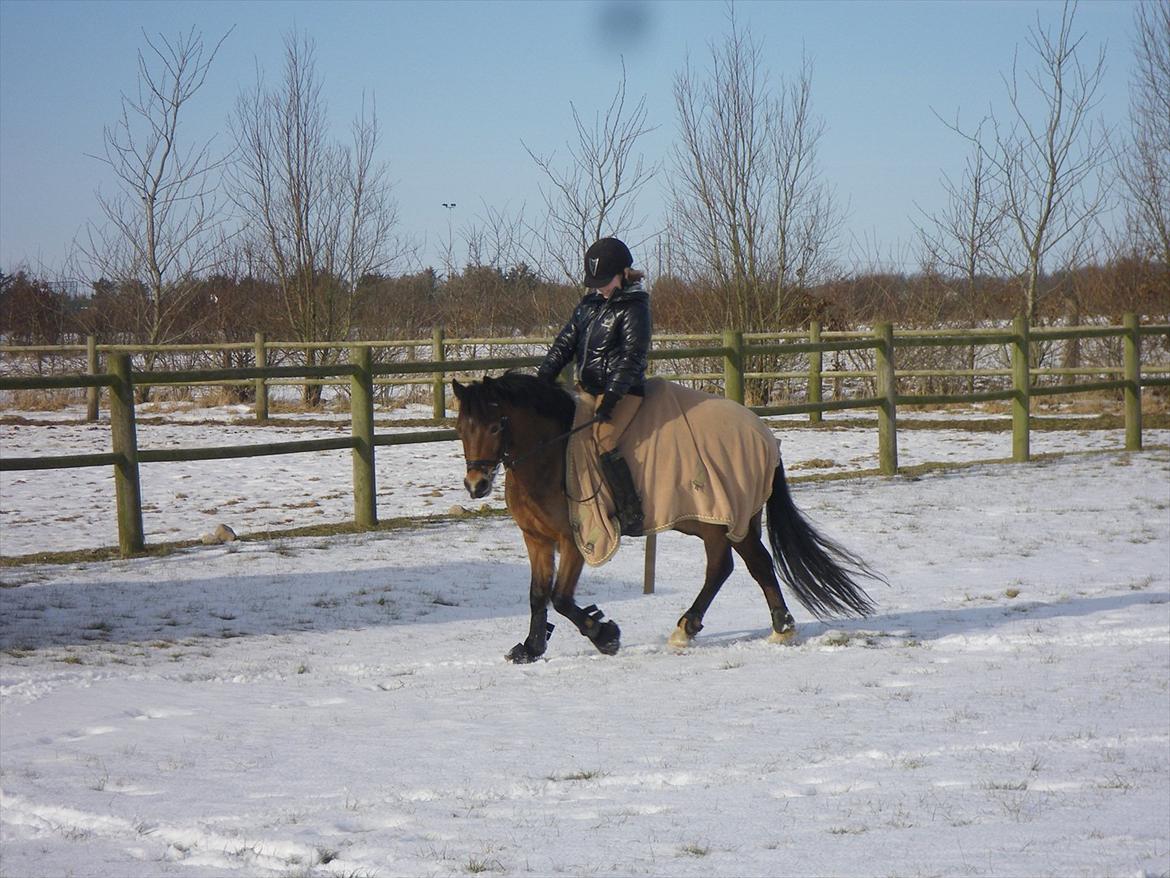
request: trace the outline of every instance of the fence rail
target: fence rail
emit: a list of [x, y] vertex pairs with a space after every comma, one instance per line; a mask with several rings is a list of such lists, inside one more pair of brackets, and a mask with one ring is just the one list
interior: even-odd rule
[[[228, 369], [135, 371], [131, 355], [146, 349], [90, 345], [78, 349], [87, 353], [91, 374], [0, 377], [0, 390], [89, 388], [90, 414], [96, 417], [95, 393], [108, 387], [112, 449], [109, 453], [0, 458], [0, 472], [103, 466], [114, 467], [120, 553], [127, 557], [145, 549], [141, 497], [140, 464], [228, 459], [350, 449], [353, 456], [354, 523], [365, 528], [376, 526], [375, 448], [457, 439], [450, 428], [406, 434], [375, 434], [372, 391], [379, 380], [417, 376], [432, 387], [435, 420], [446, 417], [445, 387], [447, 375], [538, 365], [541, 356], [447, 358], [448, 347], [477, 343], [536, 343], [531, 339], [446, 340], [437, 328], [431, 339], [408, 342], [432, 350], [431, 361], [374, 363], [373, 350], [390, 342], [350, 343], [347, 362], [321, 366], [266, 366], [265, 351], [276, 346], [259, 336], [253, 345], [226, 345], [216, 349], [254, 350], [259, 366]], [[691, 373], [700, 380], [722, 380], [724, 395], [743, 404], [746, 380], [775, 374], [808, 379], [805, 402], [751, 407], [762, 416], [807, 414], [816, 423], [827, 412], [876, 409], [879, 469], [888, 476], [897, 473], [897, 418], [899, 408], [995, 401], [1012, 402], [1013, 461], [1027, 461], [1030, 456], [1030, 407], [1032, 398], [1120, 390], [1124, 401], [1126, 450], [1142, 448], [1141, 388], [1170, 386], [1170, 365], [1141, 363], [1142, 337], [1163, 336], [1170, 347], [1170, 324], [1142, 325], [1136, 315], [1126, 314], [1122, 326], [1038, 329], [1017, 318], [1011, 330], [914, 330], [896, 333], [891, 324], [879, 324], [872, 333], [823, 333], [815, 323], [807, 333], [755, 334], [727, 331], [720, 336], [657, 337], [651, 361], [722, 359], [723, 373]], [[257, 419], [268, 419], [268, 381], [335, 381], [349, 385], [351, 433], [348, 437], [248, 445], [159, 450], [138, 448], [134, 395], [138, 386], [255, 383]], [[1011, 369], [896, 370], [898, 349], [962, 346], [1007, 345], [1011, 353]], [[1122, 367], [1033, 368], [1033, 346], [1041, 342], [1087, 338], [1121, 339]], [[1011, 387], [964, 393], [899, 393], [898, 377], [925, 375], [1011, 377]], [[823, 400], [823, 381], [845, 375], [873, 379], [873, 395]], [[808, 372], [752, 372], [745, 368], [749, 358], [808, 355]], [[873, 353], [872, 370], [823, 370], [824, 353]], [[1032, 382], [1036, 376], [1122, 375], [1110, 380], [1040, 386]], [[106, 352], [107, 370], [99, 373], [97, 353]], [[665, 345], [704, 342], [688, 348]]]

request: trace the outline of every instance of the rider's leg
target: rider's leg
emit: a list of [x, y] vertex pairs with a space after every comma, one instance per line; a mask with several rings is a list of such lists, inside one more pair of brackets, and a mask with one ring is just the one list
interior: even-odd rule
[[[618, 403], [609, 422], [597, 424], [594, 429], [599, 451], [602, 472], [612, 491], [616, 510], [623, 535], [642, 536], [644, 528], [644, 521], [641, 501], [634, 486], [628, 465], [617, 450], [618, 442], [638, 412], [642, 402], [642, 397], [628, 393]], [[603, 397], [599, 395], [594, 401], [595, 406], [600, 404]]]

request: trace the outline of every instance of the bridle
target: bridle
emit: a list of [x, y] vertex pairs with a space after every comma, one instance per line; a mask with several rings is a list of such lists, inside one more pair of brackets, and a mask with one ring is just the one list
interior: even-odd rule
[[502, 415], [498, 421], [487, 428], [490, 435], [500, 435], [499, 450], [497, 456], [491, 459], [466, 459], [466, 470], [478, 469], [489, 474], [489, 478], [493, 478], [498, 468], [503, 465], [506, 470], [515, 465], [509, 446], [511, 441], [510, 420], [507, 415]]
[[524, 454], [517, 457], [512, 453], [510, 420], [507, 415], [502, 415], [498, 421], [487, 428], [490, 435], [500, 435], [497, 457], [489, 459], [465, 459], [467, 470], [476, 469], [489, 474], [489, 478], [493, 478], [498, 468], [502, 465], [505, 470], [513, 469], [545, 448], [597, 423], [600, 419], [595, 417], [578, 426], [537, 444]]

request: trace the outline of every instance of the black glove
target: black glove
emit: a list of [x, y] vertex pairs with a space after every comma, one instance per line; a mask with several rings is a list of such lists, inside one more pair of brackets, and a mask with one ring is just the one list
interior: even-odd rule
[[597, 420], [603, 423], [609, 422], [613, 416], [613, 412], [619, 400], [617, 396], [607, 393], [603, 398], [602, 402], [594, 414]]

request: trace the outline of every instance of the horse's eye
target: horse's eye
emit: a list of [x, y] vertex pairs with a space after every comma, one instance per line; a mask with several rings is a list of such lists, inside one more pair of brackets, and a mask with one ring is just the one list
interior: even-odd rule
[[493, 423], [489, 429], [489, 433], [494, 436], [499, 434], [502, 430], [502, 426], [498, 423]]

